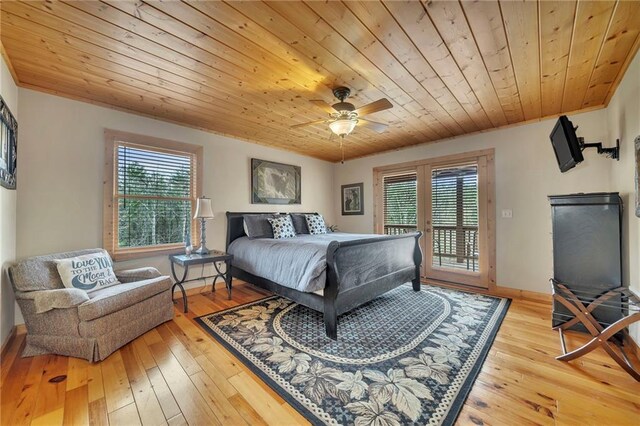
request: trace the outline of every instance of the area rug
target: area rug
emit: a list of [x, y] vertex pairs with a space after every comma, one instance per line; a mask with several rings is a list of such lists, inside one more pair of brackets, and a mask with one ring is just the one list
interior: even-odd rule
[[453, 424], [479, 371], [509, 306], [510, 300], [423, 285], [421, 292], [414, 292], [410, 285], [403, 285], [352, 311], [339, 317], [337, 342], [326, 337], [322, 314], [278, 296], [274, 296], [241, 306], [196, 318], [199, 324], [226, 347], [313, 424], [394, 426], [405, 424]]

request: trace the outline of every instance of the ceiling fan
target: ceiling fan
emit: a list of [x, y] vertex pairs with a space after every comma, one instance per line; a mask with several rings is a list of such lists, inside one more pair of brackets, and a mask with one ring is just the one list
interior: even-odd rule
[[328, 123], [330, 128], [333, 133], [343, 138], [352, 132], [356, 126], [362, 126], [373, 130], [379, 133], [381, 133], [389, 126], [385, 124], [363, 119], [362, 116], [385, 110], [393, 107], [390, 101], [385, 98], [380, 99], [356, 109], [354, 105], [345, 101], [349, 96], [351, 92], [349, 88], [345, 87], [338, 87], [332, 90], [334, 95], [341, 102], [331, 105], [322, 100], [312, 100], [311, 102], [322, 109], [329, 114], [330, 118], [321, 120], [294, 125], [290, 128], [296, 128], [324, 123]]

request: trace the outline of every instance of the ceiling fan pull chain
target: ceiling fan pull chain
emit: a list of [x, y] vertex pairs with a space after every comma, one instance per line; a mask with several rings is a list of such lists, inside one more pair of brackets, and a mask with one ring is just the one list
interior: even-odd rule
[[343, 135], [340, 139], [340, 147], [342, 156], [341, 163], [342, 164], [344, 164], [344, 152], [343, 141], [344, 137]]

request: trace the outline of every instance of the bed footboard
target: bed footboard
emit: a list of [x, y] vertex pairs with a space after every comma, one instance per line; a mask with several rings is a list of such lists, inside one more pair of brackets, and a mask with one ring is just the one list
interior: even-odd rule
[[337, 340], [337, 316], [365, 303], [386, 292], [407, 282], [412, 281], [414, 291], [420, 291], [420, 269], [422, 258], [419, 242], [422, 232], [417, 232], [395, 236], [383, 236], [345, 242], [333, 242], [329, 245], [327, 253], [327, 281], [324, 293], [324, 319], [327, 336]]
[[[327, 263], [326, 283], [323, 295], [302, 292], [280, 285], [265, 278], [256, 276], [234, 266], [231, 267], [231, 275], [288, 298], [312, 309], [323, 312], [327, 336], [337, 340], [337, 316], [370, 301], [376, 297], [411, 280], [415, 291], [420, 291], [420, 268], [422, 261], [422, 255], [419, 244], [420, 232], [395, 236], [386, 236], [382, 235], [370, 238], [343, 242], [333, 242], [328, 246], [326, 259]], [[243, 216], [249, 213], [227, 212], [227, 250], [233, 241], [245, 235], [243, 224]], [[250, 214], [274, 214], [254, 212]]]

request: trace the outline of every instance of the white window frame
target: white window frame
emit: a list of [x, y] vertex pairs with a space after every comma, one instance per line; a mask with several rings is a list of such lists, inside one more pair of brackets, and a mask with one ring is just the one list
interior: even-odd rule
[[[189, 155], [191, 159], [194, 181], [194, 187], [191, 195], [192, 211], [195, 211], [196, 199], [202, 195], [202, 162], [203, 150], [202, 146], [114, 130], [105, 129], [105, 153], [103, 213], [103, 246], [115, 261], [171, 254], [183, 249], [184, 243], [167, 244], [130, 248], [118, 248], [118, 199], [116, 178], [118, 163], [118, 146], [122, 145], [137, 146], [141, 148], [163, 153]], [[192, 219], [192, 244], [199, 240], [200, 231], [196, 221]]]

